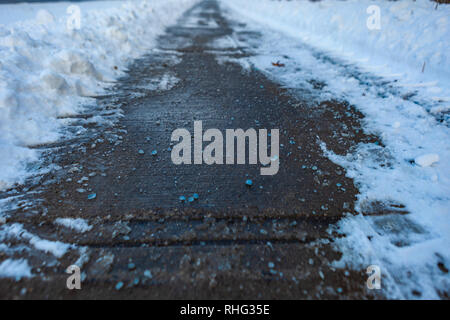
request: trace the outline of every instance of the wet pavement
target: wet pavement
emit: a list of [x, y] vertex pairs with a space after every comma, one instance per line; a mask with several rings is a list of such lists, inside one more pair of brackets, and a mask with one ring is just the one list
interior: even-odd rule
[[[357, 189], [342, 169], [324, 156], [317, 141], [319, 136], [334, 152], [342, 154], [358, 142], [372, 139], [359, 131], [361, 115], [347, 105], [327, 100], [312, 109], [307, 100], [292, 94], [256, 70], [243, 68], [240, 64], [220, 61], [219, 57], [240, 58], [252, 53], [244, 47], [216, 47], [214, 41], [232, 35], [235, 22], [224, 19], [216, 1], [203, 1], [186, 13], [176, 26], [170, 28], [159, 40], [157, 49], [131, 64], [127, 73], [107, 95], [97, 98], [97, 107], [91, 113], [74, 120], [74, 131], [81, 124], [86, 131], [77, 138], [48, 146], [35, 146], [44, 150], [46, 164], [54, 165], [54, 170], [36, 178], [26, 186], [7, 192], [16, 198], [15, 207], [7, 220], [8, 224], [22, 224], [24, 229], [41, 238], [77, 245], [61, 258], [32, 248], [0, 255], [0, 262], [10, 256], [28, 260], [36, 276], [30, 279], [0, 280], [0, 297], [5, 298], [265, 298], [369, 298], [373, 296], [365, 289], [365, 273], [332, 268], [332, 262], [342, 255], [332, 248], [334, 234], [326, 230], [348, 212], [354, 212]], [[280, 129], [280, 169], [274, 176], [260, 176], [260, 165], [239, 164], [233, 165], [174, 165], [171, 160], [171, 134], [177, 128], [187, 128], [193, 136], [193, 123], [202, 120], [204, 130], [217, 127], [223, 134], [228, 129]], [[79, 265], [83, 273], [82, 290], [67, 290], [65, 269], [72, 264]], [[62, 218], [84, 218], [93, 228], [82, 234], [56, 224], [55, 219]], [[113, 126], [106, 127], [87, 121], [96, 114], [118, 119]], [[257, 42], [258, 34], [240, 31], [241, 44], [247, 39]], [[180, 202], [179, 196], [190, 197], [195, 193], [199, 196], [195, 201]], [[336, 132], [352, 131], [346, 139], [336, 138]], [[8, 239], [8, 243], [18, 246], [25, 245], [19, 240]], [[250, 188], [244, 183], [248, 178], [254, 183]]]

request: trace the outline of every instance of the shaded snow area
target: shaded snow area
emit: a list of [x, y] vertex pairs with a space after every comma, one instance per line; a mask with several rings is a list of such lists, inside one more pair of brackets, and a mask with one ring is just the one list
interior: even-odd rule
[[[175, 23], [176, 19], [198, 0], [150, 0], [148, 1], [98, 1], [70, 3], [9, 4], [0, 5], [0, 147], [4, 156], [0, 157], [0, 189], [10, 188], [14, 183], [21, 183], [35, 166], [29, 164], [38, 159], [39, 155], [38, 151], [29, 147], [58, 141], [63, 133], [62, 129], [69, 118], [86, 111], [89, 106], [96, 103], [91, 97], [101, 94], [105, 88], [112, 85], [115, 79], [123, 74], [123, 70], [129, 62], [143, 54], [154, 46], [157, 35], [161, 34], [167, 25]], [[175, 80], [169, 75], [157, 83], [162, 89], [172, 86]], [[69, 7], [74, 4], [78, 7]]]
[[[110, 125], [111, 119], [118, 119], [121, 114], [120, 108], [115, 117], [99, 113], [95, 97], [103, 94], [114, 85], [115, 79], [125, 74], [127, 65], [150, 50], [155, 50], [157, 36], [163, 33], [167, 26], [175, 23], [180, 15], [199, 0], [146, 0], [140, 1], [108, 1], [70, 2], [0, 5], [0, 151], [0, 191], [24, 182], [26, 178], [52, 169], [42, 164], [40, 148], [32, 147], [60, 141], [81, 133], [84, 128], [76, 123], [93, 123]], [[81, 266], [86, 258], [86, 248], [58, 241], [43, 239], [35, 235], [22, 224], [8, 222], [6, 213], [0, 209], [0, 253], [12, 257], [0, 263], [0, 277], [22, 278], [40, 274], [40, 270], [31, 268], [27, 259], [12, 259], [19, 254], [29, 252], [31, 258], [36, 250], [44, 255], [49, 267], [71, 250], [76, 250], [81, 257], [78, 262]], [[168, 90], [179, 81], [173, 74], [166, 74], [156, 79], [144, 79], [147, 85], [144, 90]], [[54, 224], [79, 233], [88, 232], [92, 227], [85, 220], [78, 218], [60, 218], [55, 220]], [[6, 208], [9, 204], [9, 198], [0, 199], [0, 205]], [[84, 114], [91, 114], [90, 118], [76, 117]], [[68, 130], [69, 125], [76, 129]]]
[[[247, 24], [244, 30], [262, 32], [262, 38], [257, 40], [247, 39], [240, 44], [238, 34], [220, 41], [221, 46], [248, 46], [253, 55], [240, 64], [257, 68], [295, 92], [311, 101], [311, 107], [331, 99], [350, 103], [365, 115], [362, 125], [365, 133], [377, 136], [377, 143], [359, 143], [345, 155], [338, 155], [318, 137], [324, 154], [336, 163], [346, 168], [347, 176], [353, 178], [360, 192], [356, 206], [359, 215], [347, 215], [332, 230], [346, 235], [335, 240], [337, 247], [343, 254], [342, 259], [335, 263], [337, 267], [364, 270], [370, 265], [380, 265], [382, 276], [382, 293], [390, 298], [439, 298], [449, 294], [450, 278], [448, 271], [450, 264], [450, 116], [450, 5], [440, 5], [427, 1], [330, 1], [312, 2], [302, 1], [230, 0], [221, 2], [230, 18]], [[369, 30], [367, 8], [375, 3], [380, 9], [380, 30]], [[280, 61], [285, 67], [272, 66], [275, 61]]]

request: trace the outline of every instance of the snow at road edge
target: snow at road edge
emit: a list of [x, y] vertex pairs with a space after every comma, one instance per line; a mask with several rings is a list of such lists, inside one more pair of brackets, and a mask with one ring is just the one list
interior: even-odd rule
[[[0, 190], [22, 182], [31, 172], [36, 173], [40, 166], [29, 167], [32, 162], [38, 160], [39, 152], [31, 146], [55, 142], [61, 138], [61, 130], [71, 117], [84, 111], [95, 102], [91, 97], [101, 94], [104, 88], [111, 86], [116, 78], [123, 74], [123, 69], [131, 61], [154, 47], [156, 38], [168, 25], [173, 24], [184, 11], [198, 0], [145, 0], [143, 1], [97, 1], [72, 3], [66, 2], [26, 4], [0, 4], [0, 149], [8, 157], [0, 157]], [[80, 28], [67, 28], [68, 20], [73, 21], [73, 15], [76, 10], [66, 10], [74, 4], [80, 8]]]

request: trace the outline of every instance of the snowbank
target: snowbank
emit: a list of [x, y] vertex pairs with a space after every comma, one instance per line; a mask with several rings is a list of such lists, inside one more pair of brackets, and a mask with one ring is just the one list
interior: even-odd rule
[[0, 146], [2, 157], [0, 157], [0, 189], [4, 189], [24, 180], [27, 175], [26, 165], [39, 157], [38, 152], [30, 146], [54, 142], [60, 138], [63, 121], [58, 119], [80, 113], [89, 105], [95, 103], [91, 97], [96, 95], [122, 74], [121, 70], [133, 59], [138, 57], [154, 46], [156, 36], [162, 33], [167, 25], [173, 24], [182, 13], [196, 2], [196, 0], [150, 0], [148, 1], [105, 1], [0, 5]]
[[[422, 298], [435, 299], [449, 294], [450, 278], [448, 271], [450, 262], [450, 122], [445, 113], [450, 103], [450, 41], [450, 6], [440, 6], [435, 10], [435, 3], [424, 1], [333, 1], [309, 2], [305, 1], [229, 0], [221, 3], [230, 9], [231, 17], [247, 24], [246, 31], [253, 30], [262, 34], [256, 45], [250, 49], [254, 55], [247, 58], [249, 63], [295, 92], [297, 88], [304, 99], [310, 100], [311, 108], [325, 100], [336, 99], [348, 102], [364, 113], [364, 131], [378, 136], [382, 143], [361, 143], [344, 157], [330, 152], [331, 146], [321, 145], [326, 156], [346, 169], [346, 175], [354, 180], [360, 192], [355, 210], [368, 215], [349, 216], [341, 220], [335, 230], [347, 236], [334, 240], [343, 254], [342, 260], [335, 263], [337, 267], [365, 270], [371, 264], [379, 265], [382, 272], [382, 293], [391, 298]], [[380, 6], [381, 30], [369, 30], [366, 25], [368, 7], [374, 4]], [[370, 211], [377, 204], [386, 212], [381, 215], [370, 215]], [[270, 63], [281, 59], [286, 68], [275, 68]], [[311, 79], [323, 84], [323, 88], [314, 88], [310, 83]]]

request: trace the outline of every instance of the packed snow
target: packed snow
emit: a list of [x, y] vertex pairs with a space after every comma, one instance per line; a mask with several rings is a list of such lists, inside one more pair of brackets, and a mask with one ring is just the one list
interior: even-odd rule
[[[322, 101], [333, 99], [349, 102], [364, 114], [363, 126], [365, 133], [377, 135], [382, 143], [359, 144], [345, 156], [337, 155], [318, 137], [324, 153], [333, 161], [346, 168], [347, 176], [353, 179], [360, 192], [355, 207], [359, 213], [366, 212], [376, 203], [388, 211], [382, 215], [347, 215], [333, 230], [346, 235], [335, 240], [337, 247], [345, 255], [335, 263], [336, 267], [364, 270], [370, 265], [379, 265], [382, 273], [382, 294], [392, 298], [438, 298], [448, 293], [450, 278], [448, 271], [450, 264], [450, 120], [448, 111], [450, 100], [450, 5], [439, 5], [429, 1], [334, 1], [326, 0], [318, 2], [298, 1], [230, 0], [221, 2], [229, 17], [247, 25], [245, 31], [253, 30], [262, 34], [260, 39], [247, 39], [239, 45], [239, 36], [235, 34], [233, 42], [223, 38], [222, 44], [237, 42], [239, 46], [247, 45], [254, 55], [241, 59], [310, 101], [312, 109]], [[378, 5], [381, 19], [379, 29], [369, 29], [373, 18], [373, 5]], [[271, 62], [282, 60], [285, 68], [274, 67]], [[324, 85], [317, 88], [311, 84], [311, 80]]]
[[174, 75], [170, 73], [166, 73], [162, 75], [162, 76], [151, 79], [145, 79], [146, 84], [144, 85], [137, 85], [136, 87], [137, 89], [141, 89], [153, 91], [164, 91], [172, 89], [180, 80]]
[[[128, 63], [154, 47], [156, 38], [168, 25], [173, 24], [184, 11], [194, 4], [197, 0], [145, 0], [143, 1], [103, 1], [20, 4], [4, 4], [0, 6], [0, 147], [4, 156], [0, 158], [0, 190], [22, 182], [30, 174], [30, 164], [39, 159], [39, 151], [30, 147], [57, 141], [62, 137], [65, 121], [64, 117], [77, 115], [96, 103], [92, 98], [102, 93], [105, 88], [112, 85], [114, 80], [122, 74]], [[171, 86], [175, 80], [168, 77], [164, 86]]]

